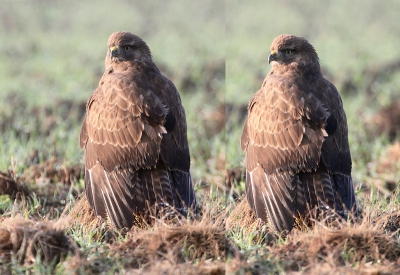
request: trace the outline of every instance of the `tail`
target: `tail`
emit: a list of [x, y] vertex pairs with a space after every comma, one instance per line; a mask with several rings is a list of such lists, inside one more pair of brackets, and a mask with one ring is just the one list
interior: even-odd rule
[[300, 189], [301, 185], [299, 183], [298, 176], [287, 173], [266, 174], [260, 165], [255, 170], [246, 172], [246, 186], [247, 198], [250, 206], [253, 210], [257, 217], [265, 221], [269, 220], [277, 231], [281, 232], [285, 230], [289, 231], [293, 228], [294, 222], [294, 217], [296, 212], [304, 212], [305, 204], [303, 194]]
[[117, 228], [130, 228], [133, 224], [135, 220], [135, 214], [145, 214], [149, 209], [149, 207], [160, 205], [169, 205], [175, 207], [178, 211], [182, 212], [188, 207], [196, 207], [196, 201], [190, 172], [186, 173], [178, 171], [170, 171], [166, 169], [164, 165], [158, 165], [155, 169], [149, 170], [144, 170], [130, 171], [126, 169], [115, 170], [111, 172], [105, 171], [99, 162], [91, 169], [85, 169], [85, 175], [86, 193], [89, 204], [94, 210], [97, 215], [105, 219], [109, 218]]
[[354, 186], [351, 175], [349, 176], [339, 174], [335, 174], [333, 177], [335, 182], [335, 186], [338, 194], [338, 204], [342, 205], [343, 207], [344, 214], [342, 215], [345, 219], [349, 215], [347, 214], [352, 213], [354, 217], [358, 217]]
[[257, 217], [265, 221], [270, 221], [277, 231], [289, 231], [293, 228], [296, 217], [305, 217], [312, 210], [316, 208], [321, 209], [334, 209], [341, 215], [348, 210], [355, 210], [356, 208], [354, 189], [351, 178], [351, 176], [333, 174], [329, 174], [325, 167], [321, 165], [315, 172], [293, 174], [289, 172], [280, 172], [269, 174], [265, 173], [261, 166], [250, 172], [246, 171], [246, 184], [247, 198], [250, 205]]

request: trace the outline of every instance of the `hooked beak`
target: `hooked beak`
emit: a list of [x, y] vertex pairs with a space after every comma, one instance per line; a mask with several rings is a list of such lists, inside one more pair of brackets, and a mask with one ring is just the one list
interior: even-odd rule
[[269, 64], [273, 61], [279, 60], [278, 59], [277, 53], [276, 51], [272, 51], [268, 58], [268, 62]]
[[114, 59], [113, 58], [113, 57], [117, 57], [118, 55], [118, 47], [116, 46], [112, 47], [110, 49], [110, 60]]

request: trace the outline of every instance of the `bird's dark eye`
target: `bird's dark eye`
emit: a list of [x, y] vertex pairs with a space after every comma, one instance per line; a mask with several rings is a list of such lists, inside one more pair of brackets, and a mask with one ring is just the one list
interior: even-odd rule
[[130, 46], [125, 46], [124, 49], [126, 51], [131, 51], [133, 48]]
[[292, 55], [294, 52], [291, 50], [287, 50], [286, 49], [285, 54], [289, 55]]

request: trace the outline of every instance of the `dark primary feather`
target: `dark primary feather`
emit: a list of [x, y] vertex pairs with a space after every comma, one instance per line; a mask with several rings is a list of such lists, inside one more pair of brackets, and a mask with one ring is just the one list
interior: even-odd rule
[[[132, 226], [135, 214], [146, 212], [153, 205], [170, 205], [183, 212], [189, 207], [195, 207], [196, 203], [192, 181], [190, 175], [190, 157], [187, 138], [187, 130], [185, 114], [179, 94], [172, 82], [161, 74], [151, 58], [150, 50], [140, 38], [130, 33], [120, 32], [111, 35], [108, 42], [108, 52], [106, 58], [106, 70], [96, 89], [87, 102], [87, 114], [84, 120], [80, 136], [80, 145], [85, 151], [85, 176], [86, 192], [89, 203], [97, 215], [109, 219], [119, 228]], [[114, 51], [111, 56], [110, 49]], [[130, 45], [128, 49], [124, 45]]]
[[340, 214], [347, 210], [354, 210], [356, 206], [353, 183], [351, 177], [351, 158], [348, 141], [347, 123], [340, 96], [335, 87], [322, 76], [317, 55], [314, 49], [305, 39], [290, 35], [281, 35], [274, 40], [271, 46], [271, 55], [269, 59], [272, 64], [272, 69], [265, 79], [261, 88], [253, 97], [248, 106], [248, 117], [245, 123], [241, 141], [242, 150], [246, 152], [246, 189], [249, 204], [259, 218], [270, 221], [278, 231], [292, 230], [295, 217], [307, 215], [314, 207], [336, 209]]

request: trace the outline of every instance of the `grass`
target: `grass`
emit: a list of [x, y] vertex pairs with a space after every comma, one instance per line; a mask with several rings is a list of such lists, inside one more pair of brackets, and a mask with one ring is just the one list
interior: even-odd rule
[[[41, 0], [34, 3], [27, 1], [7, 1], [0, 11], [0, 173], [0, 274], [207, 274], [379, 274], [395, 274], [400, 272], [399, 257], [399, 215], [400, 146], [398, 126], [400, 120], [399, 65], [398, 49], [400, 29], [397, 18], [398, 3], [394, 0], [382, 2], [357, 0], [350, 2], [343, 0], [332, 3], [309, 0], [300, 2], [284, 1], [269, 3], [262, 1], [142, 1], [102, 1], [94, 3], [73, 1], [66, 3]], [[353, 176], [362, 218], [355, 223], [316, 223], [311, 228], [294, 231], [286, 237], [271, 231], [270, 226], [255, 219], [243, 197], [245, 189], [243, 173], [244, 157], [239, 145], [247, 104], [270, 69], [267, 61], [271, 40], [281, 33], [291, 33], [305, 37], [316, 47], [324, 74], [341, 93], [349, 124], [349, 139], [353, 162]], [[84, 156], [77, 143], [87, 98], [96, 87], [103, 72], [107, 38], [113, 31], [130, 30], [146, 41], [160, 70], [174, 82], [180, 92], [187, 116], [192, 175], [201, 212], [199, 219], [178, 221], [157, 220], [122, 234], [105, 222], [95, 220], [81, 196], [84, 186], [82, 170]], [[74, 207], [88, 210], [79, 214], [73, 211]]]

